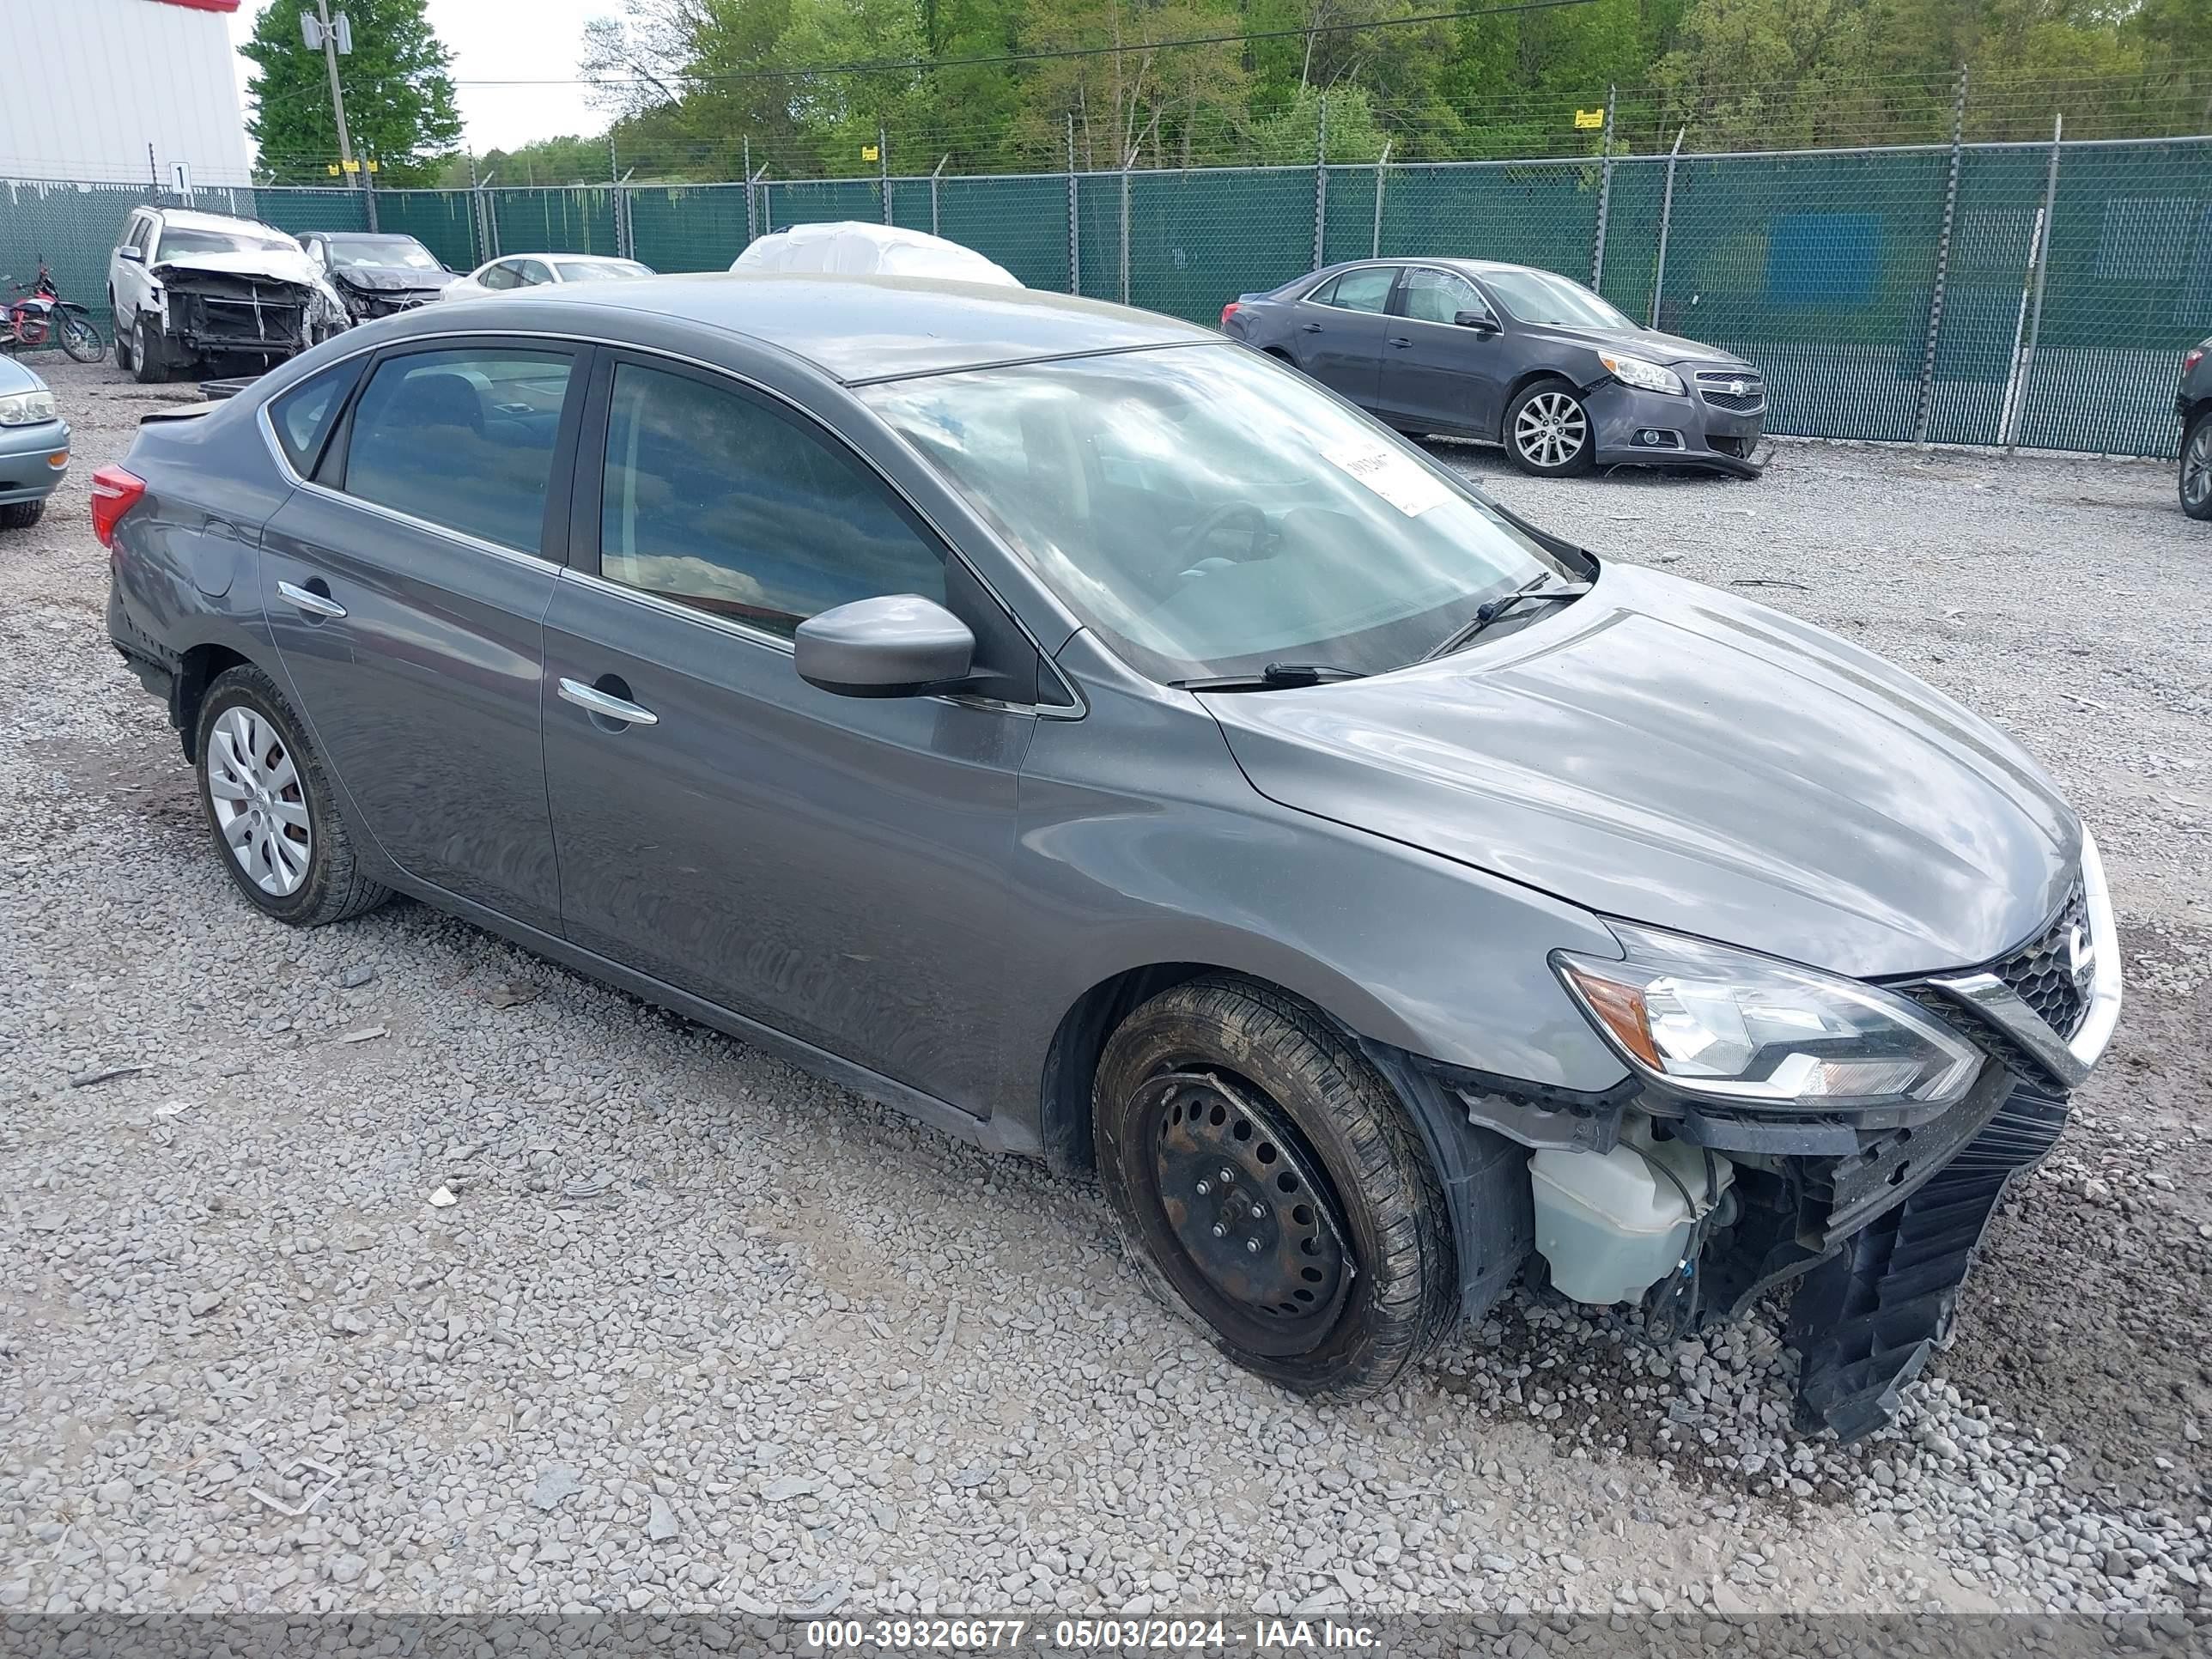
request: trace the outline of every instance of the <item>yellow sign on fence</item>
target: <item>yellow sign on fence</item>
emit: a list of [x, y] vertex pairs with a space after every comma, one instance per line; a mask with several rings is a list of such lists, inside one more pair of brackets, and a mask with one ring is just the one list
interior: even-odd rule
[[876, 161], [879, 160], [879, 147], [875, 145], [863, 146], [861, 152], [861, 159], [865, 161]]
[[1603, 128], [1605, 123], [1606, 112], [1602, 107], [1594, 110], [1583, 110], [1577, 108], [1574, 114], [1574, 125], [1578, 130]]

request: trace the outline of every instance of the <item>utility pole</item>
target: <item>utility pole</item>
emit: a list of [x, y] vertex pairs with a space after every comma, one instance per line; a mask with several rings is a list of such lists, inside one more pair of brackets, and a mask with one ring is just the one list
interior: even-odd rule
[[314, 0], [315, 14], [302, 14], [303, 32], [310, 49], [319, 45], [325, 57], [333, 106], [342, 167], [349, 180], [358, 185], [366, 182], [366, 174], [356, 167], [344, 108], [337, 60], [342, 47], [349, 53], [351, 46], [349, 21], [342, 15], [334, 24], [329, 8], [329, 0]]

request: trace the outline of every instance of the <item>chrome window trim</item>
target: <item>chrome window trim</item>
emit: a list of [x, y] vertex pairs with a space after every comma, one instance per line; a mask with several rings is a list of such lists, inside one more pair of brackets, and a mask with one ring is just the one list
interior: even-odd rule
[[[1088, 714], [1087, 700], [984, 574], [960, 552], [958, 543], [872, 458], [846, 439], [799, 400], [728, 368], [667, 349], [546, 330], [488, 330], [480, 326], [416, 335], [389, 345], [409, 348], [423, 342], [484, 339], [534, 340], [646, 355], [696, 368], [775, 400], [815, 429], [826, 434], [878, 478], [891, 496], [925, 525], [951, 558], [959, 558], [984, 592], [1012, 622], [1039, 658], [1041, 677], [1048, 672], [1072, 701], [1067, 704], [1006, 704], [993, 699], [946, 695], [938, 700], [1024, 710], [1044, 719], [1079, 720]], [[270, 406], [290, 386], [263, 399], [255, 414], [264, 442], [282, 477], [294, 487], [369, 510], [412, 527], [434, 532], [498, 557], [563, 574], [668, 611], [744, 641], [775, 645], [789, 653], [792, 642], [727, 618], [715, 617], [550, 559], [507, 547], [326, 487], [301, 476], [292, 466], [274, 431]], [[314, 373], [387, 349], [387, 343], [377, 342], [334, 356]]]

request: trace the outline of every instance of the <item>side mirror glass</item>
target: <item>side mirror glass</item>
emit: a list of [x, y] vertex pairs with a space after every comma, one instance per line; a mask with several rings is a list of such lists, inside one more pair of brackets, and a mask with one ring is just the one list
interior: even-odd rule
[[835, 695], [860, 697], [908, 697], [953, 690], [969, 678], [975, 641], [969, 628], [939, 605], [911, 593], [859, 600], [826, 611], [800, 623], [795, 633], [795, 666], [799, 676], [809, 684]]
[[1480, 334], [1489, 335], [1498, 332], [1498, 324], [1487, 313], [1475, 310], [1462, 310], [1455, 313], [1453, 319], [1455, 325], [1472, 329]]

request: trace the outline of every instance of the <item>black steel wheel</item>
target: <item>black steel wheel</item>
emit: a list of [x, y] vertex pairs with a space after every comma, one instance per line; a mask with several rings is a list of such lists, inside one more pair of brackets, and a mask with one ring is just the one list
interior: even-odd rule
[[1227, 976], [1209, 976], [1174, 988], [1135, 1010], [1108, 1041], [1095, 1081], [1094, 1115], [1101, 1180], [1134, 1260], [1159, 1297], [1197, 1324], [1236, 1362], [1298, 1392], [1358, 1396], [1386, 1389], [1402, 1377], [1449, 1318], [1456, 1282], [1443, 1199], [1418, 1134], [1395, 1094], [1344, 1035], [1316, 1011], [1274, 988]]

